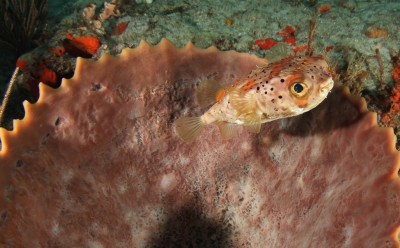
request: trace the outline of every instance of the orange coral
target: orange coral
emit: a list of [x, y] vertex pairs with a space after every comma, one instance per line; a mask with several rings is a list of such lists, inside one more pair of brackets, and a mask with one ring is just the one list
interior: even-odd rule
[[386, 126], [395, 126], [395, 122], [400, 120], [400, 119], [397, 118], [400, 116], [400, 84], [396, 84], [394, 88], [392, 90], [390, 100], [391, 107], [389, 112], [382, 115], [382, 120], [381, 118], [382, 123]]
[[286, 26], [283, 30], [283, 31], [292, 36], [294, 35], [295, 31], [295, 29], [291, 26]]
[[392, 91], [392, 95], [390, 99], [394, 105], [397, 105], [396, 109], [400, 109], [398, 107], [400, 106], [398, 106], [400, 103], [400, 84], [396, 84], [396, 85]]
[[395, 82], [398, 83], [400, 82], [400, 66], [396, 66], [395, 68], [394, 66], [394, 69], [392, 73], [392, 77]]
[[114, 35], [120, 35], [125, 32], [128, 26], [129, 22], [122, 22], [118, 24], [115, 28], [113, 32]]
[[43, 66], [41, 72], [39, 79], [39, 81], [44, 83], [48, 85], [54, 86], [56, 83], [57, 79], [57, 75], [56, 73], [45, 66]]
[[74, 37], [70, 35], [69, 34], [65, 40], [64, 39], [63, 45], [65, 49], [65, 51], [74, 57], [81, 57], [88, 58], [92, 57], [100, 46], [100, 41], [95, 37], [91, 36], [74, 38]]
[[328, 52], [332, 50], [333, 48], [333, 46], [327, 46], [326, 48], [325, 46], [325, 51]]
[[99, 40], [95, 37], [91, 36], [87, 37], [79, 37], [75, 39], [75, 43], [76, 42], [83, 45], [86, 51], [92, 55], [95, 54], [100, 45], [100, 44]]
[[304, 46], [300, 46], [293, 48], [293, 50], [296, 56], [297, 53], [306, 52], [307, 50], [307, 45], [302, 45]]
[[[291, 46], [295, 46], [296, 44], [296, 40], [294, 36], [295, 30], [292, 26], [287, 26], [281, 31], [283, 32], [277, 32], [276, 34], [282, 37], [284, 42], [290, 44]], [[271, 38], [266, 38], [268, 39], [260, 40], [256, 40], [255, 43], [261, 50], [267, 50], [271, 48], [277, 44], [278, 42], [274, 40]]]
[[290, 26], [286, 26], [283, 30], [282, 32], [277, 32], [276, 34], [282, 37], [287, 37], [294, 36], [295, 30], [294, 28]]
[[35, 96], [38, 96], [39, 92], [38, 86], [40, 82], [50, 86], [55, 87], [59, 84], [60, 77], [56, 72], [52, 70], [46, 65], [50, 63], [49, 59], [45, 59], [41, 58], [40, 60], [32, 64], [32, 66], [27, 70], [25, 75], [27, 76], [26, 82], [25, 83], [30, 92]]
[[50, 53], [60, 57], [63, 55], [64, 55], [65, 51], [65, 48], [61, 47], [62, 48], [50, 48], [49, 51]]
[[228, 18], [227, 18], [225, 23], [226, 25], [226, 26], [230, 27], [232, 24], [232, 19]]
[[365, 31], [365, 35], [369, 38], [378, 38], [382, 37], [386, 39], [388, 34], [386, 29], [382, 28], [380, 29], [374, 26], [372, 26]]
[[290, 44], [291, 46], [295, 46], [296, 45], [296, 41], [295, 37], [289, 37], [285, 39], [284, 38], [284, 42]]
[[321, 15], [322, 14], [329, 12], [332, 8], [333, 7], [329, 5], [323, 5], [325, 6], [320, 6], [318, 7], [318, 11]]
[[28, 62], [24, 61], [25, 60], [18, 59], [16, 63], [16, 66], [22, 71], [26, 69]]
[[256, 45], [262, 50], [267, 50], [271, 48], [277, 44], [279, 42], [277, 42], [270, 38], [266, 38], [268, 39], [261, 40], [257, 40], [255, 41], [255, 45]]
[[283, 41], [286, 43], [290, 44], [291, 46], [295, 46], [296, 44], [296, 40], [294, 36], [295, 32], [295, 29], [291, 26], [286, 26], [283, 30], [282, 32], [277, 32], [276, 34], [284, 38]]

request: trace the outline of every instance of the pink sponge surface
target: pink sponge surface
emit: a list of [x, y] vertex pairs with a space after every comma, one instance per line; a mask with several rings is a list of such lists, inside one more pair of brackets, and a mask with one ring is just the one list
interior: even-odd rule
[[397, 247], [400, 221], [400, 188], [398, 174], [400, 157], [395, 148], [395, 138], [391, 129], [377, 128], [375, 114], [367, 111], [363, 101], [350, 97], [347, 92], [336, 88], [322, 104], [312, 111], [300, 116], [263, 125], [260, 135], [248, 134], [245, 129], [233, 140], [223, 142], [215, 126], [207, 127], [194, 143], [183, 143], [174, 132], [173, 121], [187, 112], [197, 115], [203, 112], [195, 102], [196, 83], [211, 77], [226, 85], [266, 62], [253, 56], [231, 52], [221, 52], [214, 48], [200, 50], [190, 44], [179, 50], [164, 40], [154, 48], [143, 42], [135, 49], [125, 49], [119, 57], [105, 56], [95, 63], [79, 58], [74, 78], [63, 81], [61, 87], [55, 90], [41, 84], [39, 101], [35, 104], [24, 104], [26, 112], [25, 118], [14, 123], [15, 131], [0, 130], [2, 145], [0, 156], [0, 244], [9, 247]]

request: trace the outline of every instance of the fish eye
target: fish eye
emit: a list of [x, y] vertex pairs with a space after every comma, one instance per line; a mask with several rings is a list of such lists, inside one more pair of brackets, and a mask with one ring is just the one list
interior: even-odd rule
[[301, 93], [304, 89], [304, 88], [300, 83], [296, 83], [293, 88], [296, 93]]
[[308, 90], [308, 88], [306, 84], [299, 82], [295, 82], [297, 83], [292, 84], [290, 88], [290, 93], [296, 97], [300, 97], [299, 98], [303, 97], [307, 94]]

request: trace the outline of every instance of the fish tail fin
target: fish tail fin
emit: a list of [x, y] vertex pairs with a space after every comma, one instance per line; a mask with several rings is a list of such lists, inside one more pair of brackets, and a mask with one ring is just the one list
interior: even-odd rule
[[202, 117], [181, 117], [176, 120], [175, 125], [175, 129], [178, 135], [183, 141], [190, 142], [194, 140], [200, 133], [203, 129], [205, 125], [201, 118]]
[[200, 107], [205, 107], [209, 105], [218, 101], [218, 97], [223, 89], [223, 87], [215, 80], [203, 80], [199, 85], [197, 89], [197, 100]]

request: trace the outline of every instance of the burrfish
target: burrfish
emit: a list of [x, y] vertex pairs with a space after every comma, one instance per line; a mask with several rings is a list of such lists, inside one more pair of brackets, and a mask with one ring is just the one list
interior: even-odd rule
[[230, 139], [236, 135], [240, 126], [244, 126], [252, 133], [260, 132], [261, 124], [275, 120], [299, 115], [314, 108], [324, 100], [333, 87], [334, 83], [328, 64], [322, 56], [292, 56], [257, 68], [250, 72], [248, 76], [238, 80], [228, 87], [222, 87], [214, 80], [205, 80], [199, 84], [197, 91], [198, 102], [201, 106], [210, 105], [210, 100], [214, 99], [215, 104], [210, 107], [203, 115], [196, 117], [181, 117], [175, 121], [175, 130], [181, 139], [188, 142], [193, 141], [200, 133], [205, 125], [214, 124], [218, 127], [223, 139]]

